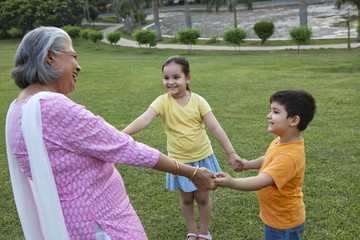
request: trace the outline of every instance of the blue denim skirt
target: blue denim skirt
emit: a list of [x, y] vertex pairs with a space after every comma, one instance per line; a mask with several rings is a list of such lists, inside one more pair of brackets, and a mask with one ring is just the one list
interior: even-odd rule
[[[190, 182], [188, 178], [182, 176], [174, 177], [172, 174], [168, 173], [166, 175], [166, 188], [172, 191], [176, 190], [178, 188], [185, 192], [192, 192], [199, 189], [191, 182]], [[202, 160], [196, 162], [186, 163], [184, 164], [195, 167], [199, 166], [200, 167], [204, 167], [208, 169], [214, 173], [217, 173], [221, 171], [220, 167], [216, 158], [214, 154], [213, 154], [208, 157]]]

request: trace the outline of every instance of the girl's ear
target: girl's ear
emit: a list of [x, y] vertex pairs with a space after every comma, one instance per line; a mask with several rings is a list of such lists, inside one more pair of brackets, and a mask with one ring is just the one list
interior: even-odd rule
[[55, 54], [50, 50], [48, 50], [47, 54], [45, 59], [48, 64], [51, 65], [54, 63], [54, 56]]
[[290, 122], [290, 126], [292, 127], [296, 127], [300, 122], [300, 118], [297, 114], [296, 116], [292, 117]]
[[189, 73], [186, 77], [186, 83], [190, 83], [189, 82], [191, 78], [191, 75]]

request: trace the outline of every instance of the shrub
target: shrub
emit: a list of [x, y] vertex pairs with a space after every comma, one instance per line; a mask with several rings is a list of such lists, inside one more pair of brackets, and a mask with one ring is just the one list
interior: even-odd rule
[[181, 43], [189, 45], [188, 46], [188, 52], [190, 55], [191, 47], [191, 46], [196, 44], [198, 39], [200, 36], [200, 30], [193, 28], [189, 29], [189, 28], [185, 29], [182, 29], [177, 32], [178, 39]]
[[114, 44], [118, 42], [119, 41], [121, 37], [121, 33], [118, 31], [115, 31], [111, 32], [106, 35], [106, 39], [111, 43], [109, 44]]
[[104, 38], [103, 33], [104, 32], [99, 31], [91, 30], [88, 35], [91, 41], [95, 43], [96, 43]]
[[135, 21], [138, 22], [142, 22], [146, 19], [147, 15], [147, 13], [143, 12], [138, 12], [134, 14]]
[[309, 41], [312, 35], [312, 28], [305, 25], [304, 26], [294, 27], [291, 29], [289, 31], [291, 38], [298, 46], [298, 54], [299, 52], [300, 46], [301, 44], [305, 44], [308, 40]]
[[247, 33], [244, 29], [238, 28], [234, 28], [236, 29], [230, 29], [224, 32], [224, 34], [223, 39], [227, 42], [233, 44], [233, 45], [236, 51], [237, 50], [236, 46], [238, 46], [240, 51], [240, 47], [241, 43], [243, 43], [245, 38], [247, 37]]
[[76, 26], [66, 26], [62, 27], [63, 30], [67, 32], [69, 36], [73, 39], [78, 38], [80, 35], [81, 28]]
[[102, 16], [100, 17], [99, 18], [99, 22], [110, 23], [116, 23], [116, 17], [114, 16]]
[[257, 36], [262, 40], [261, 45], [263, 45], [265, 41], [273, 35], [275, 26], [274, 25], [274, 24], [271, 20], [270, 22], [264, 21], [260, 21], [255, 24], [253, 28]]
[[152, 45], [155, 46], [157, 37], [157, 34], [153, 31], [149, 29], [145, 29], [143, 30], [138, 30], [134, 35], [135, 38], [139, 45], [141, 44], [145, 44], [150, 51]]
[[90, 39], [89, 38], [89, 32], [92, 30], [88, 28], [86, 29], [82, 29], [80, 32], [80, 37], [86, 40]]
[[218, 42], [218, 36], [219, 35], [216, 34], [212, 35], [213, 36], [209, 39], [208, 43], [210, 44], [214, 44]]
[[11, 28], [8, 32], [12, 39], [13, 38], [21, 38], [23, 35], [23, 33], [21, 29], [16, 28], [12, 27], [14, 28]]

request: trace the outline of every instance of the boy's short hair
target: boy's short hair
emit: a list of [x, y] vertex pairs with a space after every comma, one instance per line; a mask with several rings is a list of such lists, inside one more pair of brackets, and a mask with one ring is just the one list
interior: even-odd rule
[[283, 106], [287, 112], [287, 117], [292, 117], [296, 116], [296, 115], [300, 117], [300, 121], [297, 127], [300, 131], [305, 130], [313, 118], [315, 114], [316, 108], [316, 104], [315, 100], [311, 94], [303, 90], [284, 90], [273, 93], [270, 98], [270, 103], [277, 102]]

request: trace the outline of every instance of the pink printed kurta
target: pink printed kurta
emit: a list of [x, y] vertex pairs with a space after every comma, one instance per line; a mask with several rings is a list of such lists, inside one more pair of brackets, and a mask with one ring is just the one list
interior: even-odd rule
[[[130, 203], [121, 177], [113, 163], [127, 164], [134, 166], [151, 168], [157, 163], [159, 155], [158, 151], [143, 144], [136, 142], [129, 136], [120, 132], [100, 117], [94, 115], [82, 106], [75, 103], [67, 98], [55, 97], [40, 101], [44, 142], [49, 156], [62, 208], [67, 229], [72, 239], [95, 239], [95, 222], [97, 222], [113, 240], [120, 239], [147, 239], [146, 235], [140, 221]], [[21, 130], [21, 106], [26, 103], [28, 99], [15, 105], [10, 115], [9, 131], [11, 148], [21, 167], [26, 176], [31, 177], [27, 152]]]

